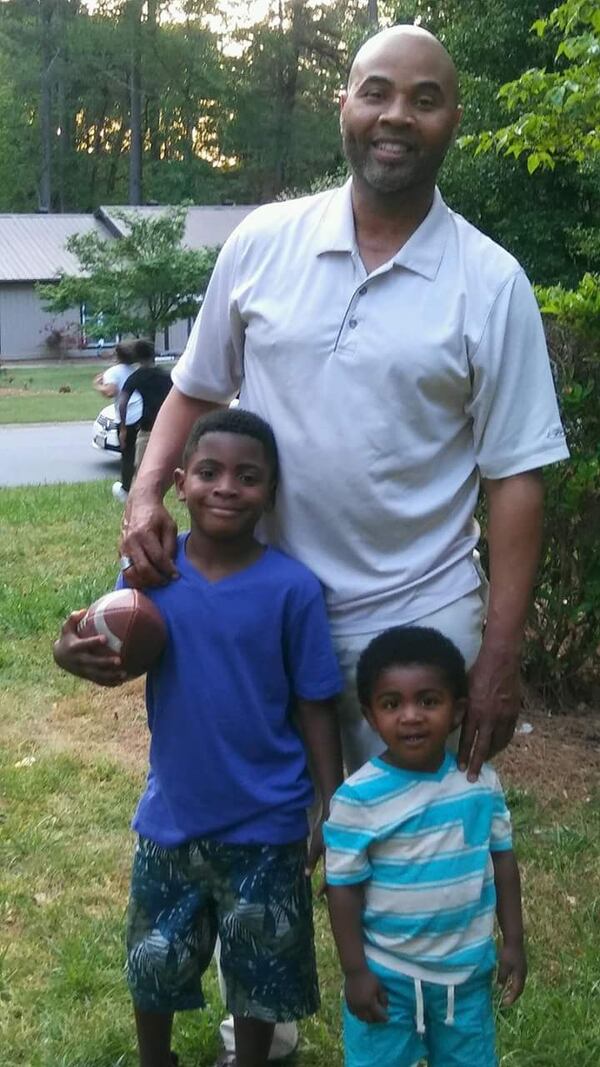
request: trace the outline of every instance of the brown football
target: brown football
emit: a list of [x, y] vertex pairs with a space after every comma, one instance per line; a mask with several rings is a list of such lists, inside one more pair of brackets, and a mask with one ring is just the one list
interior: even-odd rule
[[124, 588], [104, 595], [91, 605], [76, 628], [80, 637], [105, 636], [108, 649], [120, 655], [123, 667], [129, 677], [136, 677], [143, 674], [153, 666], [163, 651], [167, 637], [166, 626], [160, 613], [151, 600], [138, 590]]

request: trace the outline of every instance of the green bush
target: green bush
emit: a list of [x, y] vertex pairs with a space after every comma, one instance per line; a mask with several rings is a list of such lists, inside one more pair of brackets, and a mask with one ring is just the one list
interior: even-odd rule
[[556, 317], [546, 321], [547, 334], [572, 460], [548, 468], [546, 472], [546, 539], [528, 635], [525, 662], [528, 679], [545, 695], [584, 699], [593, 696], [594, 676], [600, 642], [600, 540], [597, 533], [600, 523], [600, 360], [597, 348], [598, 333], [572, 318], [570, 301], [556, 303], [552, 309]]

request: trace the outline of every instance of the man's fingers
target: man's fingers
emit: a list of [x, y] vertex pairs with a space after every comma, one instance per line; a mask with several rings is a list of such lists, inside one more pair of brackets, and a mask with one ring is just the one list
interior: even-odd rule
[[148, 530], [143, 537], [131, 534], [123, 538], [121, 547], [123, 554], [129, 556], [134, 564], [123, 572], [126, 583], [135, 588], [139, 588], [164, 584], [177, 576], [177, 571], [170, 553], [175, 551], [176, 534], [169, 541], [169, 548], [163, 546], [160, 540], [152, 531]]
[[518, 715], [518, 710], [512, 718], [505, 718], [496, 724], [491, 737], [489, 754], [488, 758], [491, 758], [506, 748], [509, 744], [514, 734]]
[[461, 770], [466, 770], [468, 765], [476, 733], [476, 722], [474, 717], [467, 711], [465, 718], [462, 725], [458, 753], [458, 765]]
[[476, 781], [479, 775], [483, 764], [489, 755], [491, 740], [491, 728], [489, 724], [484, 723], [479, 726], [474, 747], [473, 747], [468, 767], [467, 776], [468, 781], [472, 782]]

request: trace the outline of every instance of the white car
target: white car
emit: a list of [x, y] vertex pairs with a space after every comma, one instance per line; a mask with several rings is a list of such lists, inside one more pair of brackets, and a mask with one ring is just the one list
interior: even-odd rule
[[110, 403], [101, 410], [93, 424], [92, 439], [92, 443], [95, 448], [101, 451], [105, 451], [120, 454], [121, 451], [118, 436], [118, 422], [116, 421], [114, 404]]

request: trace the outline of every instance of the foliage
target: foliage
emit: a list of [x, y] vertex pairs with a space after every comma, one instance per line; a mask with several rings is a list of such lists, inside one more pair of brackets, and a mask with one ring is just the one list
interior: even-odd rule
[[525, 155], [530, 175], [543, 166], [553, 169], [558, 161], [568, 161], [582, 164], [591, 154], [600, 152], [600, 96], [598, 89], [600, 78], [600, 8], [591, 0], [568, 0], [553, 10], [547, 18], [536, 19], [532, 27], [539, 37], [544, 37], [548, 32], [557, 31], [561, 36], [554, 59], [556, 69], [534, 68], [527, 70], [517, 79], [502, 85], [499, 95], [510, 113], [518, 112], [518, 120], [495, 131], [487, 131], [472, 139], [479, 153], [493, 149], [516, 158]]
[[[575, 303], [571, 323], [577, 330], [550, 320], [547, 325], [550, 350], [557, 376], [564, 424], [571, 453], [570, 462], [551, 467], [546, 472], [546, 520], [547, 542], [536, 592], [527, 652], [529, 678], [539, 690], [589, 699], [597, 680], [597, 657], [600, 640], [600, 542], [597, 534], [600, 518], [600, 362], [590, 331], [589, 301], [584, 294], [581, 305]], [[595, 288], [596, 320], [594, 331], [597, 337], [600, 309], [597, 282]], [[551, 291], [543, 295], [543, 306], [551, 307]]]
[[157, 330], [165, 328], [179, 319], [194, 316], [197, 312], [216, 259], [217, 249], [191, 250], [181, 246], [185, 228], [186, 208], [174, 208], [148, 216], [134, 211], [113, 213], [125, 226], [124, 237], [107, 239], [94, 232], [69, 238], [67, 246], [79, 259], [81, 273], [77, 275], [62, 274], [56, 282], [37, 286], [47, 308], [55, 312], [64, 311], [83, 304], [94, 313], [87, 331], [94, 337], [130, 334], [154, 337]]

